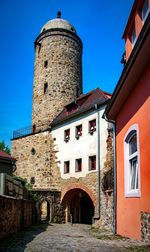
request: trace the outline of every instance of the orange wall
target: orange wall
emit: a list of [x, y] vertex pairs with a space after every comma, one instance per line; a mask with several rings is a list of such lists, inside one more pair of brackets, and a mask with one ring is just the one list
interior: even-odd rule
[[[124, 236], [136, 239], [141, 239], [140, 226], [140, 212], [145, 211], [150, 212], [150, 96], [150, 65], [149, 65], [136, 85], [135, 89], [132, 92], [126, 101], [116, 119], [116, 130], [117, 132], [116, 137], [117, 159], [117, 233]], [[124, 142], [123, 140], [127, 131], [132, 124], [138, 124], [139, 129], [140, 167], [140, 174], [141, 194], [141, 198], [125, 198], [124, 185]]]

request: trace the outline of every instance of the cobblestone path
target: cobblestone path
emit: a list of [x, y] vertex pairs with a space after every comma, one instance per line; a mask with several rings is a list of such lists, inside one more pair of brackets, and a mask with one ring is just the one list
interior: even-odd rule
[[[59, 251], [64, 252], [106, 252], [118, 252], [127, 251], [131, 244], [125, 241], [109, 240], [101, 240], [93, 234], [91, 235], [90, 226], [86, 225], [73, 225], [73, 226], [65, 224], [53, 224], [51, 225], [43, 224], [39, 226], [33, 226], [29, 228], [22, 232], [20, 232], [0, 242], [0, 252], [23, 252], [21, 251], [29, 252], [55, 252]], [[145, 251], [144, 249], [140, 251]]]

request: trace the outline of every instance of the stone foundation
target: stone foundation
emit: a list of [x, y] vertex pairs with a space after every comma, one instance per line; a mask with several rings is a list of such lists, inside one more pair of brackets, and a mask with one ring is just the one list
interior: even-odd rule
[[143, 241], [150, 242], [150, 212], [141, 212], [141, 237]]

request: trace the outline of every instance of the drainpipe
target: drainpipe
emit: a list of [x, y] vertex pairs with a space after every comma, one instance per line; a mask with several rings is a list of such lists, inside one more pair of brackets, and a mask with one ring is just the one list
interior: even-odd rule
[[105, 113], [104, 112], [103, 117], [107, 122], [109, 122], [113, 124], [113, 140], [114, 152], [114, 156], [113, 154], [114, 158], [114, 204], [113, 219], [113, 233], [116, 234], [116, 212], [117, 196], [117, 183], [116, 179], [117, 175], [116, 166], [117, 168], [116, 163], [116, 130], [115, 121], [113, 120], [108, 120], [108, 119]]
[[97, 131], [98, 137], [97, 135], [98, 139], [98, 155], [97, 153], [98, 161], [98, 214], [97, 219], [100, 219], [100, 112], [98, 110], [98, 106], [96, 103], [94, 106], [97, 111], [98, 120]]

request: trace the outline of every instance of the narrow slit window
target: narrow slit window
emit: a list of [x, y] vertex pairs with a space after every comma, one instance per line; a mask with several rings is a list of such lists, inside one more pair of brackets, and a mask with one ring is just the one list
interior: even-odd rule
[[44, 93], [45, 95], [48, 91], [48, 83], [46, 83], [48, 82], [44, 83]]
[[48, 66], [48, 60], [44, 61], [44, 68], [47, 68]]

